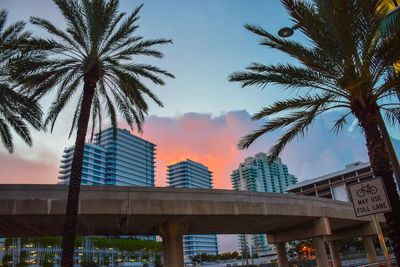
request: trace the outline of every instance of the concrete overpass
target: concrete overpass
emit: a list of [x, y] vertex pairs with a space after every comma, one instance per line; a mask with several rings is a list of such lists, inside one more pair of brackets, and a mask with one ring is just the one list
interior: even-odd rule
[[[319, 198], [285, 194], [259, 193], [243, 191], [192, 189], [97, 186], [82, 186], [81, 193], [77, 231], [81, 235], [121, 235], [156, 234], [162, 236], [164, 251], [164, 266], [183, 266], [182, 234], [220, 234], [267, 233], [269, 242], [276, 245], [279, 266], [288, 266], [284, 242], [312, 237], [317, 259], [318, 266], [328, 266], [325, 242], [329, 242], [331, 254], [335, 266], [341, 266], [335, 240], [357, 236], [364, 236], [364, 242], [368, 257], [371, 262], [377, 260], [371, 237], [376, 233], [369, 217], [355, 218], [352, 206], [348, 203]], [[0, 185], [0, 236], [6, 237], [19, 236], [38, 236], [61, 235], [66, 204], [67, 187], [62, 185]]]

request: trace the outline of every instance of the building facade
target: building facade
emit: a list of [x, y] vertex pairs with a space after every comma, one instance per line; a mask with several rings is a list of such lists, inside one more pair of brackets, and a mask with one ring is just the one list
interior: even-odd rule
[[[212, 180], [212, 174], [206, 166], [188, 159], [169, 166], [168, 167], [167, 178], [169, 186], [179, 188], [201, 188], [210, 189], [213, 187]], [[187, 235], [183, 237], [184, 257], [186, 263], [191, 262], [191, 257], [196, 255], [205, 253], [211, 255], [218, 255], [218, 243], [216, 235]]]
[[[127, 129], [116, 129], [115, 136], [113, 128], [109, 128], [96, 134], [94, 140], [93, 144], [87, 143], [84, 147], [84, 154], [81, 181], [81, 185], [104, 185], [127, 186], [135, 186], [154, 187], [155, 181], [155, 145], [147, 141], [132, 134]], [[68, 184], [71, 170], [72, 161], [74, 150], [74, 146], [65, 149], [62, 157], [59, 174], [59, 179], [61, 184]], [[149, 240], [156, 240], [156, 236], [135, 235], [131, 238]]]
[[[286, 165], [282, 163], [280, 157], [270, 163], [268, 156], [264, 153], [258, 153], [253, 157], [249, 157], [244, 160], [244, 162], [240, 163], [238, 169], [232, 170], [231, 179], [233, 190], [247, 190], [257, 192], [264, 192], [285, 193], [286, 188], [296, 183], [297, 179], [294, 175], [290, 174]], [[256, 234], [252, 235], [238, 235], [240, 249], [242, 253], [246, 253], [250, 255], [261, 255], [266, 253], [271, 249], [267, 242], [267, 238], [265, 234]]]
[[[84, 185], [107, 185], [130, 186], [142, 186], [153, 187], [155, 179], [155, 145], [130, 133], [127, 129], [117, 129], [114, 137], [114, 132], [111, 127], [95, 135], [94, 144], [85, 144], [82, 174], [82, 179], [81, 183]], [[60, 167], [59, 176], [60, 183], [68, 184], [74, 150], [74, 147], [65, 148], [62, 158]]]
[[370, 164], [371, 163], [355, 162], [350, 164], [346, 165], [344, 169], [331, 173], [312, 179], [306, 180], [287, 188], [287, 192], [301, 195], [322, 197], [337, 200], [350, 202], [347, 191], [347, 187], [352, 184], [372, 179], [374, 178]]

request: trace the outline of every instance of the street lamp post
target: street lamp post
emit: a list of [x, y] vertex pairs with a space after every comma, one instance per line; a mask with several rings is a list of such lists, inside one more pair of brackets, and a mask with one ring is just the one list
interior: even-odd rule
[[292, 27], [284, 27], [279, 30], [278, 33], [279, 36], [285, 38], [292, 36], [294, 34], [294, 30], [298, 29], [300, 26], [300, 24], [297, 24]]

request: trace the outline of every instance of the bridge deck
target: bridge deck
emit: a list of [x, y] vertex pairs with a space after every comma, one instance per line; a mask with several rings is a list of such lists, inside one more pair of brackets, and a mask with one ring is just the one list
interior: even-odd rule
[[[187, 234], [210, 234], [271, 233], [306, 227], [319, 218], [328, 218], [330, 227], [332, 232], [353, 229], [370, 221], [370, 217], [360, 218], [355, 217], [351, 204], [343, 202], [325, 199], [287, 194], [259, 193], [243, 191], [191, 189], [129, 187], [102, 186], [82, 186], [77, 232], [82, 235], [120, 235], [143, 234], [157, 234], [160, 224], [172, 220], [187, 223]], [[66, 203], [67, 187], [62, 185], [0, 185], [0, 236], [32, 236], [57, 235], [61, 234]]]

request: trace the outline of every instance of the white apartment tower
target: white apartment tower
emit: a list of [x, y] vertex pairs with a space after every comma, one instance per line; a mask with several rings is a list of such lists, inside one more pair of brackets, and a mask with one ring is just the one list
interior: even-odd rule
[[[286, 165], [282, 163], [280, 157], [270, 163], [268, 156], [264, 153], [258, 153], [253, 157], [249, 157], [244, 160], [244, 162], [240, 163], [238, 169], [232, 170], [231, 179], [233, 190], [247, 190], [257, 192], [264, 192], [285, 193], [287, 187], [296, 183], [297, 179], [294, 175], [290, 174]], [[267, 242], [266, 234], [255, 234], [253, 235], [239, 235], [239, 243], [241, 252], [246, 252], [251, 255], [262, 254], [271, 249]]]
[[[212, 174], [206, 166], [188, 159], [169, 166], [168, 167], [168, 184], [170, 187], [181, 188], [200, 188], [211, 189], [213, 185], [212, 182]], [[210, 255], [214, 255], [218, 254], [218, 244], [216, 235], [185, 235], [183, 238], [184, 255], [185, 263], [190, 263], [193, 256], [205, 253]]]

